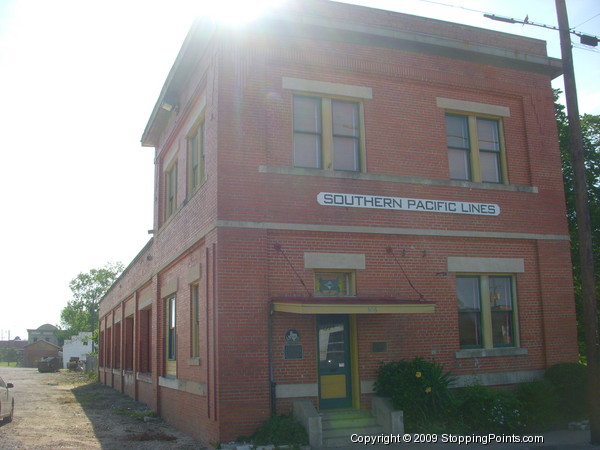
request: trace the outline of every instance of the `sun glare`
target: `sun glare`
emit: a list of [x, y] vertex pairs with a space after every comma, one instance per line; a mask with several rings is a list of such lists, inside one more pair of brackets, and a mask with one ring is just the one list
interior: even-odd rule
[[226, 0], [220, 1], [210, 2], [212, 3], [203, 10], [204, 14], [222, 23], [232, 25], [236, 25], [246, 23], [256, 19], [277, 5], [282, 0]]

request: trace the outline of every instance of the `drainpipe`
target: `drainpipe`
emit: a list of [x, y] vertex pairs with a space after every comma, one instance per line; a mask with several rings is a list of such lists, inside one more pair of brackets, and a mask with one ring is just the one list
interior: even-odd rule
[[271, 416], [276, 416], [276, 384], [274, 379], [273, 362], [273, 346], [272, 342], [273, 326], [273, 307], [272, 302], [269, 303], [268, 318], [268, 355], [269, 377], [270, 396], [270, 400]]

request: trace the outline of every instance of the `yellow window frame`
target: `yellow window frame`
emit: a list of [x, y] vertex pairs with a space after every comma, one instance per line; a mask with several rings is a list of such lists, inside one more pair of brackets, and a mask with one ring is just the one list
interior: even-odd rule
[[[337, 101], [353, 103], [358, 105], [359, 125], [359, 170], [350, 172], [362, 173], [366, 172], [366, 155], [364, 113], [364, 106], [361, 99], [337, 96], [325, 96], [313, 95], [301, 92], [295, 92], [292, 96], [319, 99], [321, 104], [321, 169], [330, 171], [342, 169], [334, 169], [333, 165], [334, 161], [334, 145], [333, 122], [333, 109], [332, 102]], [[294, 111], [292, 106], [292, 131], [294, 134], [293, 123], [293, 119]]]
[[[192, 127], [186, 137], [188, 161], [187, 168], [188, 192], [191, 193], [205, 182], [206, 178], [205, 155], [205, 116], [202, 114]], [[197, 168], [194, 167], [194, 161], [197, 160]]]
[[167, 220], [177, 209], [177, 198], [178, 190], [177, 186], [178, 166], [177, 160], [174, 160], [166, 169], [164, 173], [165, 187], [165, 208], [164, 219]]
[[[356, 296], [356, 280], [355, 271], [349, 270], [322, 269], [322, 270], [314, 270], [314, 290], [315, 296], [323, 297], [334, 296], [346, 297], [348, 296]], [[346, 291], [343, 293], [334, 294], [335, 290], [329, 290], [330, 294], [325, 293], [326, 289], [321, 289], [320, 276], [324, 275], [346, 275]]]
[[493, 340], [492, 319], [492, 313], [489, 283], [489, 278], [499, 277], [510, 278], [512, 294], [512, 323], [513, 343], [509, 347], [520, 347], [519, 323], [518, 318], [518, 300], [516, 286], [516, 279], [514, 274], [500, 273], [459, 273], [456, 277], [476, 277], [479, 279], [481, 318], [482, 340], [482, 344], [481, 348], [486, 349], [499, 348], [494, 346]]
[[492, 183], [492, 182], [482, 180], [481, 169], [480, 152], [477, 125], [477, 119], [485, 119], [495, 121], [498, 125], [498, 135], [500, 149], [499, 152], [499, 163], [500, 165], [499, 172], [501, 180], [498, 184], [508, 184], [508, 174], [506, 153], [504, 135], [503, 122], [501, 118], [496, 116], [479, 114], [475, 115], [471, 114], [467, 114], [463, 111], [457, 111], [449, 110], [445, 112], [445, 116], [450, 115], [463, 117], [467, 118], [468, 123], [469, 151], [469, 159], [471, 179], [468, 181]]

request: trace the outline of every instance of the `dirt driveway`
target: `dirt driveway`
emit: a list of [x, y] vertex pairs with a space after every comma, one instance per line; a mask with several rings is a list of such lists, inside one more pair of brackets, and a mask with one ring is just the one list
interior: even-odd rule
[[0, 446], [3, 450], [40, 449], [198, 449], [203, 448], [197, 441], [167, 425], [163, 420], [153, 418], [147, 407], [112, 389], [98, 383], [91, 382], [80, 374], [64, 371], [56, 373], [39, 373], [36, 369], [0, 367], [0, 375], [7, 382], [14, 383], [15, 411], [14, 420], [9, 423], [0, 423]]

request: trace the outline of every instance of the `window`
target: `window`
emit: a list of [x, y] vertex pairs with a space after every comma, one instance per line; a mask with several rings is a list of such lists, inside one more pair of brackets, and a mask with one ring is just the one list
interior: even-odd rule
[[503, 145], [501, 138], [501, 122], [496, 119], [472, 116], [450, 114], [446, 114], [446, 130], [450, 177], [454, 179], [480, 182], [503, 183], [507, 179], [504, 159]]
[[120, 369], [121, 367], [121, 322], [114, 324], [113, 330], [114, 334], [113, 341], [113, 345], [114, 351], [113, 349], [114, 361], [113, 368]]
[[167, 360], [176, 360], [176, 296], [172, 296], [166, 299], [166, 342]]
[[188, 183], [189, 192], [193, 192], [194, 189], [201, 185], [205, 178], [205, 170], [204, 139], [204, 120], [200, 124], [195, 127], [188, 137]]
[[364, 165], [362, 161], [363, 156], [361, 130], [361, 103], [327, 98], [294, 96], [293, 100], [294, 158], [294, 166], [299, 167], [360, 172]]
[[106, 336], [105, 355], [105, 359], [106, 367], [111, 368], [112, 368], [113, 364], [113, 358], [112, 353], [113, 355], [112, 340], [112, 327], [110, 327], [105, 330]]
[[513, 285], [513, 277], [504, 275], [474, 276], [469, 275], [456, 277], [459, 323], [459, 338], [461, 348], [486, 348], [510, 346], [515, 346], [515, 319]]
[[165, 193], [166, 197], [165, 202], [165, 220], [169, 218], [175, 211], [177, 207], [177, 162], [174, 162], [165, 173], [165, 181], [166, 189]]
[[138, 371], [144, 373], [151, 373], [151, 367], [150, 361], [151, 357], [151, 320], [152, 318], [151, 307], [146, 308], [148, 309], [140, 310], [138, 314], [139, 320], [139, 348], [138, 359], [139, 363], [138, 367]]
[[191, 285], [191, 294], [192, 328], [191, 338], [192, 342], [191, 349], [191, 355], [194, 359], [200, 356], [199, 333], [199, 325], [200, 319], [199, 304], [200, 288], [198, 283]]
[[133, 360], [134, 362], [134, 320], [132, 316], [125, 318], [124, 323], [124, 340], [123, 344], [124, 350], [124, 369], [130, 371], [134, 370]]
[[105, 366], [105, 359], [104, 355], [106, 351], [105, 333], [103, 329], [99, 333], [99, 337], [100, 351], [98, 352], [99, 364], [100, 368]]
[[338, 271], [319, 271], [315, 273], [315, 294], [319, 296], [351, 296], [355, 295], [355, 291], [354, 272]]

